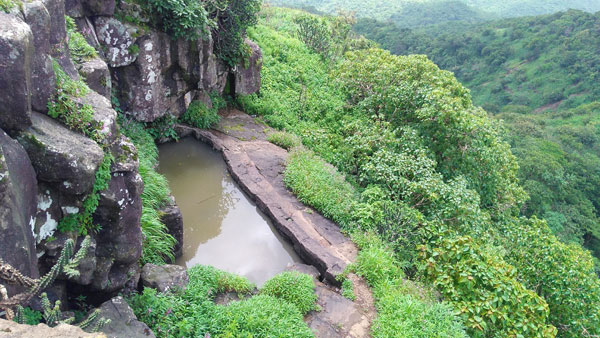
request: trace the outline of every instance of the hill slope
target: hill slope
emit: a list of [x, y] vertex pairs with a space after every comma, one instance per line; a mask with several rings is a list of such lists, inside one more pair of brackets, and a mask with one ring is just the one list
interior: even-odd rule
[[475, 103], [492, 112], [505, 112], [497, 117], [505, 120], [508, 131], [507, 136], [520, 162], [519, 177], [531, 198], [521, 212], [527, 216], [536, 215], [546, 218], [554, 232], [564, 241], [581, 243], [593, 251], [596, 257], [600, 257], [599, 235], [600, 225], [598, 217], [600, 210], [598, 170], [600, 166], [597, 147], [600, 134], [596, 117], [599, 111], [596, 101], [600, 101], [600, 88], [597, 84], [600, 80], [600, 12], [595, 14], [572, 10], [551, 15], [501, 20], [477, 25], [444, 25], [413, 30], [401, 29], [394, 25], [362, 20], [355, 26], [356, 30], [377, 41], [396, 54], [427, 54], [442, 68], [453, 71], [457, 77], [471, 89]]
[[400, 27], [412, 27], [458, 20], [468, 22], [475, 22], [497, 18], [504, 18], [555, 13], [562, 10], [575, 9], [593, 12], [600, 10], [600, 2], [593, 0], [574, 0], [570, 1], [552, 0], [505, 0], [501, 1], [477, 0], [395, 0], [391, 1], [377, 0], [273, 0], [269, 2], [274, 5], [307, 9], [335, 15], [340, 10], [356, 12], [357, 17], [374, 19], [384, 21], [390, 20]]

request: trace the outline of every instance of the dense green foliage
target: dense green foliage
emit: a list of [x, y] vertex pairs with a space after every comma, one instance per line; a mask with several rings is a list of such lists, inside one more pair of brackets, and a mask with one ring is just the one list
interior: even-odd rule
[[228, 65], [232, 67], [241, 62], [248, 53], [246, 47], [243, 43], [246, 29], [256, 23], [256, 13], [260, 10], [261, 0], [220, 0], [208, 1], [186, 0], [135, 0], [146, 11], [145, 15], [151, 18], [151, 22], [160, 27], [174, 38], [183, 38], [192, 40], [200, 38], [207, 39], [211, 34], [215, 44], [215, 54]]
[[218, 94], [214, 93], [210, 96], [211, 98], [212, 105], [209, 109], [202, 101], [196, 101], [192, 102], [185, 113], [180, 118], [181, 122], [188, 124], [195, 127], [204, 129], [209, 128], [215, 125], [219, 122], [220, 118], [218, 114], [219, 110], [226, 106], [226, 102]]
[[393, 1], [375, 0], [270, 0], [273, 5], [301, 8], [316, 13], [336, 14], [340, 10], [351, 11], [356, 13], [358, 17], [374, 19], [382, 21], [388, 21], [400, 27], [413, 27], [453, 21], [472, 22], [488, 20], [498, 17], [515, 17], [531, 15], [547, 14], [568, 9], [577, 9], [592, 12], [600, 10], [600, 3], [593, 0], [572, 0], [568, 1], [556, 0], [424, 0], [397, 0]]
[[[171, 293], [158, 293], [152, 289], [145, 289], [143, 293], [132, 297], [129, 301], [137, 317], [148, 325], [158, 337], [278, 337], [314, 337], [303, 321], [301, 312], [295, 305], [283, 299], [267, 295], [269, 291], [262, 290], [264, 294], [233, 302], [226, 306], [217, 305], [213, 302], [216, 294], [226, 292], [237, 292], [241, 295], [247, 295], [254, 287], [245, 279], [210, 267], [196, 266], [188, 271], [190, 282], [185, 290]], [[287, 295], [304, 295], [307, 286], [305, 282], [297, 285], [288, 285]], [[271, 291], [282, 277], [275, 277], [275, 281], [268, 281]], [[296, 282], [301, 278], [294, 278]]]
[[597, 28], [600, 23], [600, 13], [592, 14], [574, 10], [545, 16], [504, 20], [477, 25], [436, 26], [422, 29], [404, 30], [391, 25], [373, 21], [357, 23], [355, 30], [375, 40], [393, 53], [401, 55], [416, 54], [426, 54], [440, 67], [454, 72], [459, 80], [472, 90], [475, 102], [491, 112], [504, 111], [512, 105], [526, 106], [532, 110], [547, 106], [563, 108], [574, 108], [599, 96], [600, 90], [596, 84], [599, 80], [600, 56], [595, 48], [600, 42]]
[[396, 337], [433, 338], [451, 337], [456, 338], [467, 337], [463, 326], [455, 314], [451, 306], [445, 303], [438, 303], [431, 290], [416, 283], [403, 279], [404, 275], [400, 269], [392, 251], [376, 236], [372, 234], [357, 234], [352, 238], [359, 246], [361, 250], [356, 262], [351, 269], [365, 278], [373, 289], [378, 315], [373, 324], [372, 331], [373, 337], [380, 338]]
[[596, 257], [600, 256], [599, 238], [600, 232], [598, 190], [598, 138], [597, 119], [599, 91], [600, 57], [596, 49], [600, 42], [596, 31], [600, 21], [600, 12], [595, 15], [577, 11], [570, 11], [552, 15], [499, 21], [486, 24], [449, 29], [445, 26], [410, 31], [398, 29], [391, 25], [361, 22], [355, 28], [374, 38], [396, 53], [426, 53], [444, 68], [451, 70], [472, 89], [475, 101], [491, 111], [503, 113], [496, 117], [504, 120], [508, 131], [507, 138], [520, 162], [519, 178], [531, 198], [522, 208], [522, 214], [528, 216], [537, 215], [546, 219], [552, 229], [563, 241], [581, 244], [593, 251]]
[[[243, 98], [240, 102], [249, 113], [261, 115], [271, 125], [298, 134], [304, 145], [313, 151], [297, 150], [291, 154], [285, 176], [286, 184], [304, 201], [342, 225], [346, 231], [371, 231], [381, 237], [394, 252], [393, 271], [403, 270], [411, 278], [430, 282], [459, 314], [470, 336], [479, 337], [522, 335], [526, 337], [553, 337], [557, 330], [561, 338], [600, 333], [598, 315], [600, 303], [593, 301], [600, 288], [590, 256], [579, 249], [560, 243], [544, 222], [538, 222], [537, 242], [529, 240], [530, 245], [517, 241], [519, 235], [531, 231], [533, 221], [517, 216], [527, 196], [518, 184], [516, 159], [501, 137], [502, 128], [472, 103], [469, 91], [457, 82], [451, 73], [440, 70], [423, 56], [398, 57], [377, 49], [356, 50], [335, 63], [323, 62], [318, 55], [294, 37], [297, 26], [289, 18], [295, 11], [268, 10], [263, 16], [263, 22], [248, 33], [263, 49], [263, 87], [260, 94]], [[394, 326], [395, 320], [383, 321], [381, 330]], [[534, 274], [531, 267], [545, 272], [544, 277]], [[536, 286], [547, 285], [553, 292], [545, 292]], [[568, 269], [576, 272], [578, 281], [574, 281]], [[581, 306], [561, 306], [573, 301]], [[334, 165], [329, 167], [320, 158]], [[382, 272], [375, 279], [385, 278]]]
[[120, 121], [120, 129], [134, 144], [137, 150], [137, 157], [139, 161], [139, 172], [144, 183], [144, 189], [141, 196], [142, 200], [142, 206], [141, 225], [143, 237], [143, 243], [142, 256], [141, 260], [143, 264], [148, 263], [163, 264], [168, 261], [173, 261], [174, 259], [172, 250], [176, 240], [169, 234], [167, 228], [161, 220], [161, 213], [158, 211], [169, 203], [170, 190], [167, 179], [157, 172], [155, 168], [158, 162], [158, 151], [153, 138], [148, 131], [144, 128], [143, 124], [125, 118], [121, 116]]
[[497, 117], [505, 121], [508, 131], [508, 139], [520, 163], [519, 176], [523, 185], [532, 198], [522, 207], [522, 214], [528, 216], [537, 215], [546, 219], [553, 232], [563, 241], [569, 243], [576, 243], [590, 249], [596, 257], [600, 257], [600, 220], [598, 219], [600, 203], [600, 171], [599, 145], [598, 138], [600, 133], [599, 124], [600, 103], [593, 103], [562, 111], [552, 111], [528, 115], [514, 112], [500, 113]]

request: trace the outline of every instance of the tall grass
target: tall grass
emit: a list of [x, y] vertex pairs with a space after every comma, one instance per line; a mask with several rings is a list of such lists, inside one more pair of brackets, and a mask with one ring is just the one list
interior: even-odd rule
[[163, 264], [174, 261], [173, 248], [176, 243], [175, 238], [168, 233], [168, 230], [161, 220], [160, 209], [169, 203], [170, 190], [167, 179], [156, 171], [155, 167], [158, 163], [158, 150], [151, 135], [146, 131], [141, 123], [136, 122], [120, 117], [121, 131], [132, 140], [138, 151], [139, 167], [139, 172], [144, 183], [144, 190], [141, 196], [142, 200], [142, 207], [141, 226], [144, 239], [141, 260], [142, 264], [150, 263], [159, 264]]

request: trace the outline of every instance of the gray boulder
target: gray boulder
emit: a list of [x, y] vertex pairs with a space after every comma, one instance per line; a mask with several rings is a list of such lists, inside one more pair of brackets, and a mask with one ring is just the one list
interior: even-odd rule
[[102, 149], [93, 141], [80, 134], [70, 130], [58, 122], [42, 114], [32, 113], [32, 119], [33, 125], [19, 136], [19, 141], [27, 151], [37, 174], [39, 180], [50, 183], [63, 193], [75, 195], [83, 195], [90, 192], [95, 180], [95, 176], [104, 156]]
[[64, 18], [65, 14], [65, 4], [64, 0], [42, 0], [43, 3], [50, 15], [51, 20], [50, 23], [51, 26], [49, 38], [49, 43], [52, 45], [56, 45], [64, 42], [66, 38], [66, 27]]
[[235, 79], [235, 93], [238, 95], [247, 95], [255, 93], [260, 90], [261, 80], [260, 72], [262, 67], [262, 52], [257, 44], [246, 38], [245, 43], [251, 48], [251, 54], [247, 64], [238, 65], [234, 71]]
[[148, 263], [150, 264], [145, 264], [142, 270], [141, 279], [143, 286], [156, 289], [160, 292], [165, 292], [174, 289], [184, 289], [189, 282], [189, 279], [186, 268], [175, 265], [164, 265], [160, 266]]
[[113, 109], [109, 99], [101, 95], [94, 91], [90, 91], [83, 99], [84, 104], [88, 104], [92, 107], [94, 112], [93, 117], [94, 121], [98, 122], [101, 127], [100, 133], [104, 136], [103, 143], [110, 144], [115, 140], [118, 135], [117, 114], [115, 110]]
[[67, 15], [76, 18], [81, 18], [87, 16], [112, 16], [115, 11], [115, 0], [65, 0], [65, 7]]
[[147, 122], [151, 122], [169, 113], [179, 115], [186, 109], [184, 97], [196, 85], [189, 77], [192, 73], [191, 63], [186, 58], [180, 65], [176, 57], [188, 58], [191, 53], [189, 41], [173, 41], [167, 34], [156, 32], [151, 32], [138, 39], [139, 55], [132, 65], [114, 70], [119, 83], [119, 91], [126, 94], [121, 97], [121, 102], [127, 113], [132, 114], [136, 120]]
[[47, 338], [106, 338], [107, 336], [101, 333], [86, 333], [81, 328], [74, 326], [65, 324], [61, 324], [53, 328], [50, 327], [44, 324], [39, 324], [36, 326], [21, 324], [11, 321], [0, 319], [0, 336], [3, 338], [21, 338], [25, 337], [36, 338], [40, 337]]
[[[118, 296], [111, 299], [103, 303], [99, 308], [100, 312], [97, 321], [101, 318], [109, 319], [111, 324], [103, 326], [100, 330], [103, 333], [108, 337], [113, 338], [154, 338], [155, 336], [146, 324], [139, 321], [138, 320], [133, 311], [122, 297]], [[93, 327], [95, 323], [92, 323], [91, 327]]]
[[102, 47], [105, 48], [105, 58], [108, 64], [113, 68], [126, 66], [131, 64], [137, 59], [137, 52], [133, 46], [135, 39], [131, 36], [137, 32], [137, 28], [129, 24], [125, 24], [114, 18], [110, 17], [97, 17], [94, 22], [97, 36]]
[[81, 0], [83, 9], [86, 16], [112, 16], [115, 11], [115, 0]]
[[41, 1], [23, 2], [23, 11], [26, 22], [31, 28], [33, 34], [35, 50], [35, 54], [33, 59], [32, 76], [32, 89], [31, 93], [32, 107], [35, 111], [44, 112], [48, 111], [47, 104], [56, 91], [56, 80], [50, 56], [50, 41], [51, 19], [50, 14], [44, 5]]
[[183, 222], [183, 217], [180, 209], [174, 202], [170, 205], [168, 205], [161, 209], [160, 211], [162, 215], [161, 220], [168, 230], [169, 234], [173, 236], [177, 241], [173, 249], [173, 253], [176, 259], [177, 258], [181, 257], [183, 253], [183, 235], [184, 231]]
[[34, 57], [34, 45], [33, 36], [30, 27], [20, 19], [15, 16], [0, 11], [0, 89], [0, 128], [9, 132], [24, 130], [31, 124], [31, 87], [32, 65]]
[[110, 72], [107, 64], [100, 58], [96, 57], [96, 58], [89, 60], [77, 65], [79, 73], [83, 78], [87, 85], [94, 91], [110, 100], [111, 94], [111, 87], [112, 89]]
[[[27, 276], [37, 278], [38, 274], [37, 260], [35, 248], [35, 243], [32, 230], [35, 220], [35, 210], [37, 201], [37, 183], [34, 170], [25, 151], [19, 143], [9, 137], [4, 131], [0, 130], [0, 258], [13, 266]], [[9, 285], [8, 290], [10, 296], [23, 289]]]
[[140, 220], [142, 209], [141, 194], [143, 190], [143, 183], [140, 176], [137, 172], [113, 172], [112, 177], [107, 190], [100, 193], [100, 199], [98, 207], [93, 216], [94, 222], [102, 227], [101, 231], [96, 235], [97, 247], [96, 252], [97, 264], [92, 285], [95, 290], [106, 292], [112, 292], [120, 290], [129, 283], [136, 284], [139, 277], [139, 261], [142, 251], [142, 234], [140, 224]]

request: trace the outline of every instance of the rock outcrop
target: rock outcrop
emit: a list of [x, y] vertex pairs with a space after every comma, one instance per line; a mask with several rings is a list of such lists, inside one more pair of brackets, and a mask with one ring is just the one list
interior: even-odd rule
[[[166, 34], [150, 26], [135, 3], [111, 0], [31, 0], [15, 6], [8, 14], [0, 11], [0, 149], [0, 258], [20, 269], [24, 274], [34, 277], [49, 270], [56, 261], [67, 239], [73, 239], [80, 245], [84, 237], [75, 231], [61, 233], [57, 230], [62, 218], [85, 211], [84, 201], [91, 196], [98, 171], [106, 155], [113, 157], [108, 188], [98, 193], [98, 205], [91, 217], [100, 230], [92, 233], [92, 245], [80, 265], [80, 277], [70, 279], [62, 274], [56, 284], [56, 292], [49, 291], [50, 298], [65, 300], [73, 292], [99, 295], [93, 300], [104, 301], [124, 290], [136, 289], [142, 272], [139, 265], [143, 238], [140, 224], [143, 188], [135, 146], [119, 131], [116, 112], [111, 105], [112, 88], [121, 102], [123, 111], [139, 121], [152, 122], [168, 114], [181, 115], [193, 100], [207, 101], [211, 92], [223, 93], [228, 79], [233, 77], [239, 84], [237, 94], [248, 94], [257, 91], [260, 84], [261, 49], [249, 41], [245, 42], [252, 48], [252, 57], [246, 65], [231, 69], [217, 59], [212, 37], [194, 40], [174, 40]], [[48, 116], [48, 104], [58, 93], [54, 63], [58, 64], [73, 81], [84, 80], [92, 90], [77, 103], [90, 105], [93, 110], [93, 118], [101, 127], [102, 140], [95, 141]], [[69, 52], [65, 15], [73, 17], [82, 34], [98, 51], [99, 57], [74, 63]], [[182, 214], [174, 202], [163, 210], [162, 219], [179, 243], [173, 252], [179, 257], [183, 240]], [[159, 279], [149, 283], [162, 290], [188, 282], [185, 273], [174, 268], [168, 271], [176, 281], [163, 282]], [[144, 24], [142, 29], [134, 24], [116, 19], [129, 16]], [[9, 287], [9, 295], [20, 290]]]
[[56, 327], [52, 328], [44, 324], [40, 324], [36, 326], [18, 324], [16, 322], [0, 319], [0, 338], [81, 338], [108, 338], [104, 333], [86, 333], [81, 328], [74, 326], [65, 324], [61, 324]]
[[235, 95], [247, 95], [255, 93], [260, 90], [261, 80], [260, 72], [262, 68], [262, 53], [258, 45], [247, 38], [245, 42], [249, 47], [251, 51], [249, 59], [243, 64], [237, 66], [234, 71], [235, 79]]
[[[37, 182], [34, 170], [25, 151], [20, 144], [9, 137], [4, 131], [0, 130], [0, 258], [18, 269], [26, 276], [37, 278], [38, 274], [37, 258], [35, 254], [35, 243], [32, 229], [35, 223], [35, 218], [37, 199]], [[14, 286], [9, 286], [8, 291], [11, 296], [23, 289]]]
[[173, 236], [177, 242], [173, 249], [173, 253], [176, 259], [177, 258], [181, 257], [183, 253], [184, 229], [183, 218], [180, 208], [176, 205], [174, 199], [173, 199], [172, 203], [165, 206], [160, 211], [162, 215], [161, 220], [168, 230], [169, 234]]
[[58, 190], [67, 194], [78, 195], [84, 195], [90, 192], [95, 180], [95, 175], [104, 157], [104, 153], [102, 149], [97, 143], [86, 137], [70, 130], [52, 118], [38, 113], [33, 113], [31, 127], [21, 134], [19, 140], [28, 153], [31, 159], [39, 180], [50, 184]]
[[[100, 312], [98, 318], [110, 319], [110, 323], [102, 327], [100, 331], [110, 338], [154, 338], [155, 336], [147, 325], [139, 321], [125, 300], [119, 296], [103, 303], [99, 308]], [[95, 325], [92, 322], [92, 327]]]
[[152, 264], [145, 264], [142, 270], [141, 279], [143, 287], [148, 287], [156, 289], [160, 292], [165, 292], [174, 289], [182, 289], [186, 287], [189, 281], [187, 270], [183, 267], [175, 265], [162, 265], [160, 266]]
[[32, 67], [35, 52], [33, 35], [29, 26], [19, 17], [0, 11], [0, 124], [0, 128], [10, 133], [26, 129], [31, 123], [31, 97]]

